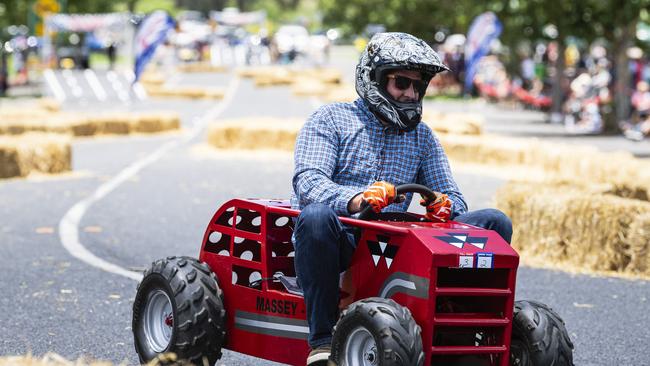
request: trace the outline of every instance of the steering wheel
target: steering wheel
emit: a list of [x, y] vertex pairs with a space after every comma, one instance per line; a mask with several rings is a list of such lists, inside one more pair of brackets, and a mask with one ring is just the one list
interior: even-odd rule
[[[429, 188], [423, 185], [417, 184], [411, 183], [413, 184], [403, 184], [395, 187], [396, 191], [396, 197], [394, 203], [402, 202], [405, 198], [405, 193], [418, 193], [423, 196], [423, 198], [433, 201], [437, 198], [436, 193]], [[377, 216], [371, 206], [364, 201], [366, 207], [362, 209], [358, 217], [359, 220], [363, 220], [367, 221]]]

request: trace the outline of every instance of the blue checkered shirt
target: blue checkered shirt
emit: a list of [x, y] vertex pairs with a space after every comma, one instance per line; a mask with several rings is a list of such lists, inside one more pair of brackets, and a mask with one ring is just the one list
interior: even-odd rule
[[[438, 139], [426, 124], [421, 123], [411, 132], [400, 132], [382, 125], [361, 98], [351, 103], [336, 103], [322, 106], [309, 117], [297, 137], [294, 155], [295, 166], [293, 181], [292, 208], [301, 209], [312, 203], [323, 203], [333, 208], [338, 215], [349, 216], [347, 208], [349, 201], [377, 181], [386, 181], [395, 185], [415, 182], [448, 195], [452, 202], [452, 216], [466, 212], [467, 205], [452, 176], [446, 155]], [[406, 201], [388, 206], [384, 211], [406, 211], [413, 195], [408, 195]]]

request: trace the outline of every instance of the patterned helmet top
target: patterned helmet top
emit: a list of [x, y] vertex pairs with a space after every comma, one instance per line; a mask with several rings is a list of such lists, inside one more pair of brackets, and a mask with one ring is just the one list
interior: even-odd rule
[[385, 89], [385, 78], [387, 71], [398, 69], [420, 71], [423, 80], [427, 83], [438, 73], [449, 69], [442, 62], [439, 56], [426, 42], [407, 33], [389, 32], [374, 35], [363, 52], [356, 68], [355, 88], [360, 97], [366, 101], [370, 110], [387, 122], [394, 125], [399, 129], [408, 131], [414, 129], [421, 120], [423, 95], [419, 95], [419, 100], [415, 102], [399, 102], [393, 99]]

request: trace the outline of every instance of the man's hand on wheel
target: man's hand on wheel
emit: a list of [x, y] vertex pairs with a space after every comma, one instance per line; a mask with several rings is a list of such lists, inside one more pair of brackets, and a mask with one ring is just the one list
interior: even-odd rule
[[426, 199], [421, 199], [420, 204], [426, 207], [426, 218], [431, 221], [445, 222], [449, 220], [451, 215], [451, 209], [452, 203], [446, 194], [436, 192], [436, 199], [431, 201]]
[[363, 192], [363, 198], [373, 209], [377, 213], [381, 212], [383, 208], [389, 205], [394, 201], [396, 194], [395, 186], [389, 183], [383, 181], [379, 181], [372, 184], [367, 190]]

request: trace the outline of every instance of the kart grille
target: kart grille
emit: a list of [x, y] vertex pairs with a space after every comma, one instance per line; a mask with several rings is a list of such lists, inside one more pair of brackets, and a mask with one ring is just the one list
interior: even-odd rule
[[505, 366], [509, 363], [508, 354], [514, 296], [514, 270], [507, 268], [490, 269], [438, 268], [435, 292], [435, 307], [433, 319], [433, 332], [431, 354], [431, 365], [454, 365], [458, 364], [478, 366], [485, 365], [493, 366], [498, 365]]

